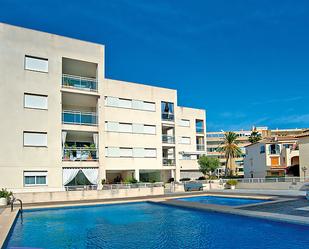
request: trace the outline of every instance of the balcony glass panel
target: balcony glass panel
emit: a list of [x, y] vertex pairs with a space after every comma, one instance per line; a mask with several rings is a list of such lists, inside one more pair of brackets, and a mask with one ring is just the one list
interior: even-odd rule
[[196, 147], [197, 147], [197, 151], [205, 151], [205, 145], [201, 144], [197, 144]]
[[65, 124], [69, 124], [88, 125], [97, 125], [97, 116], [95, 113], [89, 112], [71, 111], [63, 111], [62, 116], [62, 122]]
[[175, 142], [175, 137], [170, 135], [162, 135], [162, 142], [165, 143], [174, 144]]
[[97, 161], [98, 159], [98, 149], [95, 147], [89, 146], [82, 147], [66, 146], [63, 150], [63, 161]]
[[75, 88], [83, 90], [92, 91], [97, 91], [97, 79], [84, 77], [77, 76], [65, 74], [63, 74], [62, 79], [62, 86], [64, 87], [71, 88]]
[[163, 158], [163, 165], [166, 166], [175, 166], [176, 164], [176, 162], [174, 158]]

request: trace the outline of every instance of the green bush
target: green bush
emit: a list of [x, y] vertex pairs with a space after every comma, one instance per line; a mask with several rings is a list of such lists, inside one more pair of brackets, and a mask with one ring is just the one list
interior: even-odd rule
[[180, 181], [190, 181], [192, 179], [188, 178], [184, 178], [180, 179]]
[[126, 183], [133, 184], [139, 182], [133, 177], [127, 177], [124, 179], [124, 183]]
[[2, 190], [0, 192], [0, 198], [4, 198], [8, 199], [14, 194], [12, 192], [8, 191], [7, 190], [7, 189], [2, 188]]
[[227, 181], [226, 184], [232, 186], [236, 186], [238, 183], [238, 181], [233, 179], [231, 179]]
[[206, 180], [206, 177], [202, 176], [197, 179], [198, 180]]

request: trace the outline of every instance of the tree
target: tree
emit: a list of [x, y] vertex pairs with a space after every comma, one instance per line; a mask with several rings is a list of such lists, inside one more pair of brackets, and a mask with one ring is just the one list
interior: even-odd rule
[[237, 140], [238, 136], [236, 133], [232, 132], [226, 132], [224, 136], [224, 140], [222, 144], [219, 146], [218, 151], [223, 153], [226, 160], [226, 168], [225, 173], [226, 177], [228, 175], [233, 176], [235, 172], [236, 167], [235, 164], [235, 158], [242, 156], [242, 152], [240, 148], [238, 146]]
[[199, 169], [204, 175], [208, 175], [216, 169], [218, 168], [220, 163], [218, 158], [208, 157], [203, 155], [198, 159]]
[[261, 134], [258, 132], [254, 130], [249, 137], [249, 139], [248, 139], [250, 143], [255, 143], [261, 140], [262, 138]]

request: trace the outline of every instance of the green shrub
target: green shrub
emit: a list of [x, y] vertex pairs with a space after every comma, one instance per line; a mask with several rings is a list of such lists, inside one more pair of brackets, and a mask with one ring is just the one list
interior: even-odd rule
[[0, 192], [0, 198], [4, 198], [8, 199], [14, 194], [10, 191], [7, 191], [7, 189], [2, 188], [2, 190]]
[[238, 183], [238, 181], [234, 179], [231, 179], [227, 181], [226, 184], [232, 186], [236, 186]]
[[206, 180], [206, 177], [202, 176], [197, 179], [198, 180]]
[[184, 178], [180, 179], [180, 181], [190, 181], [192, 179], [188, 178]]
[[124, 183], [128, 183], [131, 184], [129, 183], [133, 184], [139, 182], [133, 177], [127, 177], [124, 179]]

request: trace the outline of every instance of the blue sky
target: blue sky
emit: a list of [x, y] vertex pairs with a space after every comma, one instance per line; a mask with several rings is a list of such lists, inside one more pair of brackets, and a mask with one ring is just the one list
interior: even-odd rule
[[104, 44], [106, 45], [106, 77], [110, 78], [178, 89], [178, 101], [180, 105], [207, 109], [208, 130], [248, 129], [253, 125], [260, 125], [279, 128], [309, 127], [309, 0], [226, 0], [206, 1], [188, 0], [163, 1], [129, 0], [43, 1], [0, 0], [0, 21], [12, 24]]

